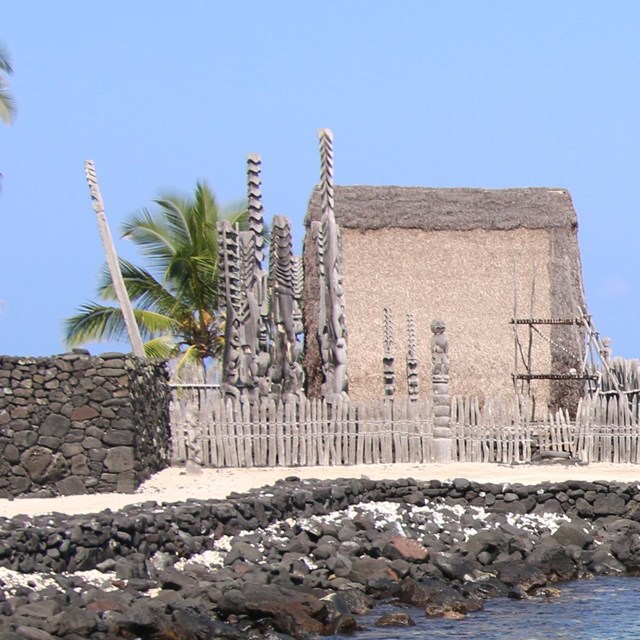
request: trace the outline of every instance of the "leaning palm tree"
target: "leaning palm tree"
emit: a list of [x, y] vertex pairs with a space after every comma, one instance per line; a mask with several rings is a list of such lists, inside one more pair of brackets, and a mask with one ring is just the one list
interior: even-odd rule
[[0, 120], [5, 124], [11, 124], [15, 118], [16, 110], [13, 98], [7, 88], [7, 83], [3, 75], [10, 75], [13, 71], [8, 54], [4, 48], [0, 45]]
[[[217, 278], [218, 264], [217, 223], [221, 214], [211, 189], [204, 183], [198, 183], [193, 198], [185, 198], [171, 193], [154, 200], [157, 210], [153, 212], [145, 208], [133, 213], [123, 226], [123, 237], [132, 240], [148, 260], [149, 270], [120, 259], [120, 266], [127, 291], [134, 307], [134, 313], [145, 343], [145, 352], [148, 357], [167, 359], [178, 358], [178, 369], [189, 363], [204, 363], [220, 354], [223, 344], [223, 318], [219, 310]], [[65, 321], [65, 342], [69, 347], [92, 341], [126, 339], [126, 328], [120, 307], [89, 301], [80, 307], [78, 314]], [[117, 300], [109, 269], [103, 268], [97, 294], [104, 302]], [[246, 208], [240, 205], [223, 216], [233, 223], [246, 224]]]

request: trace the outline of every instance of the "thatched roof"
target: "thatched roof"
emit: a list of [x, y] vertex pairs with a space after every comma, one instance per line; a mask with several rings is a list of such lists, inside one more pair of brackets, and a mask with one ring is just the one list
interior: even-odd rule
[[[441, 230], [466, 230], [479, 229], [492, 230], [572, 228], [577, 227], [577, 219], [569, 191], [558, 188], [516, 188], [495, 190], [474, 188], [438, 188], [379, 186], [336, 186], [334, 202], [335, 215], [338, 223], [342, 228], [369, 230], [387, 228], [402, 228], [432, 231]], [[320, 191], [316, 186], [309, 204], [307, 222], [320, 219]]]

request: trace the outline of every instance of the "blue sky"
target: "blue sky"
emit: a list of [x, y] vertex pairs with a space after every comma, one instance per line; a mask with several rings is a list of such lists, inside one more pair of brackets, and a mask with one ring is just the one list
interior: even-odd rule
[[[28, 0], [3, 5], [0, 40], [11, 54], [15, 73], [9, 80], [20, 111], [14, 127], [0, 127], [0, 170], [3, 175], [0, 197], [0, 354], [41, 355], [62, 352], [62, 321], [94, 293], [103, 254], [83, 172], [83, 161], [94, 159], [114, 237], [128, 213], [149, 203], [160, 190], [192, 192], [198, 179], [207, 179], [223, 204], [245, 196], [245, 158], [250, 151], [262, 154], [264, 203], [268, 213], [290, 216], [299, 248], [307, 200], [318, 177], [317, 128], [330, 127], [335, 135], [335, 177], [338, 184], [501, 187], [540, 186], [569, 188], [577, 210], [587, 302], [601, 333], [612, 336], [615, 355], [640, 356], [637, 334], [640, 224], [635, 186], [640, 168], [640, 3], [631, 0], [608, 3], [585, 0], [519, 2], [327, 0], [255, 2], [184, 0], [179, 3], [155, 0], [44, 3]], [[122, 256], [137, 258], [128, 242], [116, 240]], [[90, 345], [94, 353], [128, 345]]]

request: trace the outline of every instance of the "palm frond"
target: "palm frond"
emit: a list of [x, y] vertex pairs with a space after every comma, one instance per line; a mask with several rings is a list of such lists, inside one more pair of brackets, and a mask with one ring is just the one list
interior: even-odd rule
[[16, 113], [16, 108], [14, 100], [7, 88], [7, 84], [1, 74], [3, 73], [9, 75], [13, 73], [9, 55], [5, 48], [0, 45], [0, 121], [8, 125], [14, 121]]
[[0, 71], [10, 75], [13, 71], [10, 60], [10, 57], [6, 49], [0, 44]]
[[168, 235], [170, 235], [174, 242], [174, 248], [181, 246], [188, 245], [194, 241], [189, 226], [190, 209], [192, 206], [192, 202], [179, 195], [166, 193], [154, 201], [159, 210], [156, 213], [155, 220], [165, 228]]
[[87, 302], [80, 307], [77, 314], [64, 321], [64, 342], [67, 347], [73, 347], [87, 342], [115, 340], [120, 341], [126, 341], [128, 335], [123, 316], [119, 308], [101, 305], [93, 302]]
[[145, 342], [144, 347], [146, 357], [150, 358], [166, 360], [176, 357], [179, 353], [179, 345], [177, 344], [172, 336], [161, 336]]
[[[120, 307], [107, 306], [92, 302], [87, 302], [79, 308], [79, 313], [66, 320], [64, 324], [64, 341], [67, 346], [71, 347], [88, 342], [97, 342], [113, 340], [118, 341], [128, 341], [128, 333]], [[134, 309], [134, 315], [143, 339], [149, 339], [161, 334], [174, 334], [180, 330], [181, 324], [173, 318], [153, 311], [138, 309]]]
[[9, 92], [0, 87], [0, 121], [8, 125], [14, 121], [16, 113], [15, 101]]
[[192, 238], [192, 245], [194, 249], [194, 254], [203, 254], [212, 258], [214, 262], [217, 255], [217, 225], [219, 218], [219, 209], [212, 191], [204, 182], [198, 182], [189, 220], [190, 233]]
[[203, 181], [198, 181], [196, 187], [193, 205], [194, 219], [191, 221], [197, 222], [200, 231], [204, 227], [210, 227], [215, 229], [219, 216], [219, 208], [214, 194], [210, 187]]
[[216, 265], [211, 260], [210, 256], [189, 255], [186, 251], [185, 254], [177, 256], [167, 273], [167, 280], [171, 282], [177, 298], [184, 301], [189, 301], [194, 307], [212, 309], [216, 307], [218, 286]]
[[219, 217], [222, 219], [228, 220], [232, 226], [238, 225], [239, 229], [242, 231], [248, 229], [249, 213], [246, 198], [225, 206], [219, 213]]
[[[152, 310], [168, 315], [176, 315], [181, 316], [190, 313], [190, 306], [184, 304], [169, 291], [146, 270], [124, 259], [120, 259], [119, 264], [127, 292], [131, 300], [139, 309]], [[101, 298], [105, 300], [113, 300], [117, 299], [110, 272], [107, 266], [103, 265], [99, 279], [98, 292]]]
[[176, 364], [175, 373], [177, 379], [180, 380], [183, 371], [186, 366], [197, 364], [202, 365], [202, 360], [197, 348], [195, 345], [191, 345], [181, 354]]
[[143, 338], [147, 340], [159, 334], [170, 334], [175, 335], [180, 333], [182, 325], [178, 319], [161, 313], [148, 310], [138, 309], [134, 309], [134, 315], [139, 327]]
[[148, 209], [144, 208], [133, 213], [129, 219], [122, 225], [122, 237], [133, 241], [140, 249], [142, 253], [150, 259], [152, 265], [164, 272], [177, 250], [176, 240], [169, 232], [166, 226], [154, 218]]

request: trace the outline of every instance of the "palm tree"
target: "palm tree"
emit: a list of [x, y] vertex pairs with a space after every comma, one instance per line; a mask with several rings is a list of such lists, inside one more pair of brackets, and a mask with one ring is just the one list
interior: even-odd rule
[[13, 71], [8, 54], [4, 48], [0, 44], [0, 121], [7, 125], [12, 123], [15, 117], [16, 111], [15, 104], [13, 98], [7, 89], [7, 83], [2, 74], [11, 75]]
[[[145, 343], [145, 352], [148, 357], [167, 359], [179, 357], [178, 370], [188, 363], [202, 363], [220, 354], [223, 344], [223, 319], [219, 310], [217, 273], [218, 269], [217, 223], [221, 214], [211, 190], [205, 183], [197, 183], [194, 198], [186, 198], [173, 194], [166, 194], [153, 201], [158, 209], [153, 213], [145, 208], [133, 213], [123, 227], [123, 237], [133, 241], [149, 261], [149, 271], [120, 258], [120, 266], [127, 291], [134, 307], [134, 313]], [[65, 343], [71, 347], [90, 341], [126, 339], [126, 327], [119, 307], [89, 301], [80, 307], [78, 314], [65, 320]], [[117, 300], [109, 270], [105, 267], [102, 272], [97, 294], [105, 301]], [[247, 219], [245, 207], [234, 207], [225, 218], [244, 227]]]

